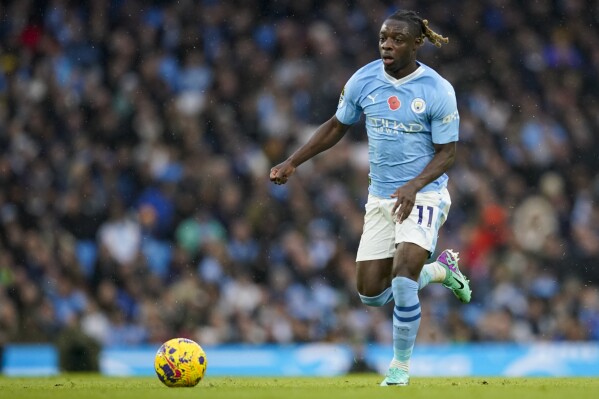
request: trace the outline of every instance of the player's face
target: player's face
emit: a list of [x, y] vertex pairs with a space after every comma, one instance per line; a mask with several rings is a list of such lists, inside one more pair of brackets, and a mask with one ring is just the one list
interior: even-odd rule
[[382, 25], [379, 36], [379, 48], [381, 56], [386, 72], [396, 78], [400, 78], [412, 72], [416, 69], [416, 51], [421, 43], [421, 39], [416, 37], [411, 33], [407, 22], [388, 19]]

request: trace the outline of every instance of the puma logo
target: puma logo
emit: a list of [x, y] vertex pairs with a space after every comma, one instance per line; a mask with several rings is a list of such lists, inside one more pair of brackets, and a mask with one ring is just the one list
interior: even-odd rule
[[378, 95], [378, 94], [373, 95], [375, 96], [371, 95], [366, 96], [373, 101], [371, 102], [374, 103], [375, 103], [375, 100]]

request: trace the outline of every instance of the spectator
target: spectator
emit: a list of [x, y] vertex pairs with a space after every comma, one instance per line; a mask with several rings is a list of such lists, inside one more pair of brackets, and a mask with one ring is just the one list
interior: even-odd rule
[[[342, 87], [356, 67], [375, 59], [378, 25], [396, 3], [387, 0], [298, 2], [156, 2], [146, 9], [136, 0], [121, 2], [4, 2], [0, 9], [0, 314], [0, 346], [6, 342], [54, 342], [75, 315], [81, 318], [81, 328], [105, 345], [155, 342], [185, 334], [206, 343], [251, 342], [288, 342], [359, 339], [390, 343], [388, 313], [363, 311], [356, 298], [354, 258], [363, 223], [366, 142], [363, 127], [357, 124], [327, 158], [317, 158], [302, 166], [290, 187], [272, 187], [265, 178], [267, 167], [285, 158], [333, 109]], [[438, 307], [432, 297], [443, 294], [431, 287], [422, 291], [422, 305], [430, 320], [420, 339], [431, 341], [506, 340], [511, 341], [598, 340], [599, 227], [598, 131], [599, 33], [592, 28], [599, 1], [528, 2], [463, 0], [450, 5], [424, 0], [414, 6], [451, 40], [439, 51], [421, 48], [422, 61], [439, 71], [455, 86], [461, 118], [460, 147], [451, 175], [452, 214], [436, 247], [461, 250], [463, 271], [476, 281], [471, 305]], [[234, 290], [241, 289], [248, 303], [235, 299]], [[495, 46], [507, 37], [512, 38], [512, 46]]]

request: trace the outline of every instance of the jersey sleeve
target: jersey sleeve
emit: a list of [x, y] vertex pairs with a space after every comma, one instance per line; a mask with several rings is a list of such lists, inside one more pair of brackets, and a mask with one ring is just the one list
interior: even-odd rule
[[350, 125], [359, 121], [362, 111], [358, 101], [358, 97], [359, 91], [356, 86], [356, 75], [353, 75], [348, 81], [341, 92], [335, 116], [342, 123], [346, 125]]
[[459, 115], [457, 107], [457, 103], [454, 88], [447, 82], [443, 82], [439, 88], [435, 103], [432, 105], [430, 113], [431, 119], [431, 132], [433, 144], [443, 144], [458, 141], [459, 137]]

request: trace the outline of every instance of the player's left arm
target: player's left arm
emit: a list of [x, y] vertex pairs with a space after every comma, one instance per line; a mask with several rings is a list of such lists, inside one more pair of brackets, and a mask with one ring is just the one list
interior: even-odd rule
[[392, 213], [393, 215], [399, 209], [397, 216], [398, 223], [401, 223], [409, 216], [415, 203], [416, 195], [421, 189], [441, 176], [453, 165], [456, 153], [456, 141], [443, 144], [434, 144], [435, 154], [431, 160], [419, 175], [414, 178], [401, 187], [397, 189], [395, 193], [390, 196], [396, 200]]
[[420, 174], [398, 189], [391, 197], [397, 199], [393, 208], [393, 213], [398, 212], [396, 216], [399, 223], [403, 222], [410, 214], [414, 205], [417, 193], [424, 187], [444, 174], [454, 163], [456, 151], [456, 145], [459, 135], [459, 116], [454, 88], [448, 82], [444, 80], [439, 82], [436, 99], [431, 104], [429, 111], [431, 123], [431, 139], [436, 153]]

